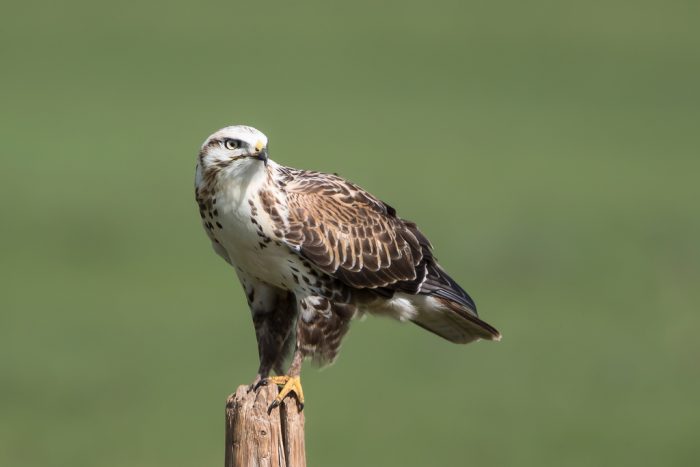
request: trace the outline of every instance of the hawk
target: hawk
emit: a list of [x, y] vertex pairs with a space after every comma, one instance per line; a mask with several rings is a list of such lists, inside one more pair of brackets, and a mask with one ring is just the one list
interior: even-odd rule
[[[441, 268], [433, 254], [431, 244], [414, 223], [398, 216], [395, 209], [354, 184], [336, 175], [287, 167], [276, 163], [268, 158], [268, 137], [250, 126], [229, 126], [207, 137], [198, 154], [195, 179], [195, 192], [202, 223], [216, 253], [234, 268], [245, 292], [255, 328], [260, 365], [250, 390], [269, 383], [283, 386], [270, 410], [293, 391], [301, 408], [304, 400], [300, 379], [301, 364], [308, 356], [321, 365], [334, 361], [353, 317], [366, 312], [411, 322], [451, 342], [464, 344], [480, 339], [499, 340], [501, 333], [478, 317], [474, 300]], [[291, 354], [291, 363], [286, 372], [284, 365]], [[278, 376], [269, 376], [273, 369]]]

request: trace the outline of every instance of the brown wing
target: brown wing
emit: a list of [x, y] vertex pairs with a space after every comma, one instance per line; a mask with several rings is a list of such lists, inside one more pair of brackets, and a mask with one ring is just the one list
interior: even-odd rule
[[424, 310], [414, 320], [417, 324], [453, 342], [467, 343], [477, 338], [500, 339], [500, 335], [496, 329], [479, 319], [474, 301], [439, 265], [432, 254], [430, 242], [418, 229], [415, 224], [397, 217], [394, 209], [353, 184], [335, 176], [320, 173], [298, 171], [285, 186], [289, 214], [285, 234], [286, 242], [319, 269], [352, 287], [372, 289], [378, 293], [390, 296], [396, 291], [434, 296], [445, 304], [444, 308]]
[[286, 241], [319, 269], [353, 287], [379, 289], [415, 283], [413, 294], [418, 292], [419, 284], [425, 274], [425, 267], [420, 267], [429, 251], [429, 242], [417, 229], [414, 224], [398, 218], [392, 208], [355, 185], [339, 177], [315, 172], [303, 172], [286, 185], [289, 213], [289, 224], [285, 234]]

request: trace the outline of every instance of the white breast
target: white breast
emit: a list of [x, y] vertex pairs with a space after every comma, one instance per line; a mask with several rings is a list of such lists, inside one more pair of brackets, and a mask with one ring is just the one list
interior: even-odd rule
[[289, 259], [295, 257], [286, 245], [276, 242], [273, 226], [269, 217], [260, 204], [258, 194], [259, 190], [266, 181], [266, 177], [257, 173], [247, 179], [238, 176], [235, 180], [225, 179], [219, 184], [220, 188], [215, 194], [216, 218], [210, 233], [217, 242], [215, 249], [221, 248], [226, 254], [228, 261], [241, 272], [256, 279], [281, 288], [291, 289], [292, 281]]

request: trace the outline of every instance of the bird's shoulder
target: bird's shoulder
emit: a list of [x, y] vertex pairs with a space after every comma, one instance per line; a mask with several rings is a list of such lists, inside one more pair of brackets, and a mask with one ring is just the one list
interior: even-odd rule
[[415, 269], [429, 252], [429, 242], [418, 230], [415, 224], [397, 216], [394, 209], [359, 186], [335, 174], [287, 168], [280, 179], [286, 194], [287, 219], [283, 239], [320, 270], [333, 276], [350, 286], [364, 288], [385, 287], [401, 281], [416, 280], [418, 273]]
[[287, 194], [290, 204], [297, 209], [313, 209], [317, 210], [330, 209], [352, 210], [365, 215], [378, 215], [397, 219], [395, 209], [385, 202], [379, 199], [355, 183], [336, 174], [310, 170], [296, 169], [284, 167], [280, 171], [279, 183]]

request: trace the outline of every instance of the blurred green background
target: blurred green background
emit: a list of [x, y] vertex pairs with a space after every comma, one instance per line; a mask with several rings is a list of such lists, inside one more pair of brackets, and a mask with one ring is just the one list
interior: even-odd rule
[[369, 189], [423, 228], [446, 269], [476, 298], [482, 316], [503, 331], [504, 341], [457, 347], [415, 327], [377, 318], [356, 322], [335, 365], [322, 371], [305, 367], [308, 459], [311, 466], [390, 466], [463, 465], [496, 466], [691, 465], [700, 461], [699, 287], [700, 283], [700, 5], [689, 1], [506, 1], [350, 2], [4, 2], [0, 31], [1, 271], [0, 322], [0, 466], [203, 466], [223, 463], [223, 412], [225, 395], [253, 378], [258, 361], [252, 325], [234, 272], [210, 250], [193, 199], [193, 172], [198, 145], [215, 129], [238, 122], [256, 126], [270, 137], [272, 158], [287, 165], [337, 172]]

